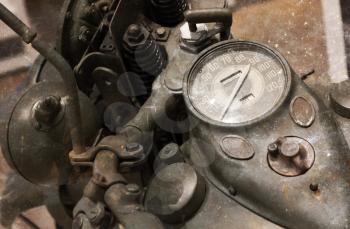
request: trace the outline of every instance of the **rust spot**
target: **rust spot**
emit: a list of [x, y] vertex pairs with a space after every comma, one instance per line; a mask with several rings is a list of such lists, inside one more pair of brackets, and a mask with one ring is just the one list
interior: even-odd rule
[[320, 201], [321, 199], [321, 192], [322, 191], [318, 190], [314, 192], [313, 191], [313, 196], [318, 200]]
[[289, 189], [289, 188], [287, 184], [283, 184], [282, 188], [282, 192], [284, 195], [286, 199], [288, 199]]

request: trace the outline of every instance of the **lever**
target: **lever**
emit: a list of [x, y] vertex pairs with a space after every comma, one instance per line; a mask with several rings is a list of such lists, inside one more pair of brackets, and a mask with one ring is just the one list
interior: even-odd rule
[[197, 25], [195, 24], [202, 23], [214, 23], [212, 22], [220, 23], [223, 28], [223, 30], [220, 34], [220, 38], [221, 40], [225, 40], [229, 39], [231, 35], [232, 17], [232, 13], [230, 9], [226, 8], [217, 8], [213, 9], [209, 9], [189, 10], [184, 13], [185, 19], [188, 22], [190, 31], [192, 32], [196, 32], [197, 30]]

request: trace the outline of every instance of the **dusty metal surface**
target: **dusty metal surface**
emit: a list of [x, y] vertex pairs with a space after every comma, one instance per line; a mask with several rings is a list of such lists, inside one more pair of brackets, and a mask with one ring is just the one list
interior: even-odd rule
[[321, 0], [305, 0], [301, 1], [297, 0], [271, 0], [269, 1], [256, 1], [257, 3], [240, 8], [234, 15], [233, 32], [236, 38], [243, 39], [253, 40], [267, 44], [279, 50], [285, 57], [296, 73], [302, 75], [309, 72], [314, 69], [315, 73], [308, 78], [305, 82], [312, 87], [316, 89], [318, 93], [324, 96], [324, 89], [329, 81], [327, 70], [328, 70], [327, 56]]

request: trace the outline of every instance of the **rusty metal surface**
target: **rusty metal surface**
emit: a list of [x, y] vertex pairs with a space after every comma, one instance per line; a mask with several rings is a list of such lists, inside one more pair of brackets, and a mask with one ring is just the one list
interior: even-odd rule
[[314, 69], [315, 73], [308, 78], [305, 82], [317, 91], [320, 95], [325, 96], [324, 89], [329, 82], [329, 78], [327, 74], [328, 67], [326, 45], [323, 20], [321, 0], [306, 0], [302, 1], [296, 0], [272, 0], [266, 1], [258, 0], [257, 3], [242, 7], [234, 13], [233, 33], [236, 38], [252, 40], [264, 43], [279, 50], [285, 57], [297, 74], [302, 75], [309, 72]]

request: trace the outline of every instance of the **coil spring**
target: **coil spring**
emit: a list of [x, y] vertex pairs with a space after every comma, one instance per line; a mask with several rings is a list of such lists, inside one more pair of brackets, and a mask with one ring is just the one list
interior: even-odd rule
[[[155, 40], [153, 40], [149, 33], [144, 27], [137, 25], [131, 25], [128, 30], [124, 36], [123, 49], [123, 54], [127, 70], [131, 72], [136, 73], [142, 82], [140, 82], [142, 85], [136, 85], [136, 90], [143, 95], [138, 97], [142, 104], [149, 96], [152, 91], [152, 85], [155, 79], [162, 71], [166, 67], [167, 63], [167, 56], [165, 48], [157, 43]], [[139, 87], [143, 85], [143, 89]]]
[[174, 26], [184, 20], [184, 16], [183, 14], [184, 12], [187, 8], [187, 0], [151, 0], [151, 4], [153, 9], [153, 12], [156, 22], [164, 26]]

